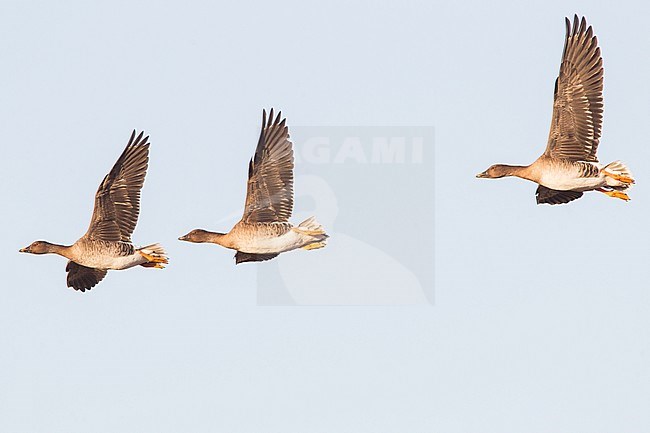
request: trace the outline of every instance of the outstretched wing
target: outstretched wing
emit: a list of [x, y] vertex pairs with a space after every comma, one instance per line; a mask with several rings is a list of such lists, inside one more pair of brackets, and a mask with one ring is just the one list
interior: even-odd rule
[[247, 253], [238, 251], [235, 256], [236, 264], [247, 262], [251, 262], [266, 261], [274, 258], [279, 255], [279, 253], [263, 254], [259, 254]]
[[105, 177], [100, 185], [95, 198], [95, 205], [89, 228], [85, 236], [91, 239], [113, 241], [131, 242], [131, 235], [137, 223], [140, 207], [140, 194], [144, 181], [148, 165], [148, 156], [149, 148], [148, 137], [143, 137], [143, 131], [136, 138], [134, 130], [126, 147], [110, 172]]
[[536, 192], [536, 198], [537, 204], [551, 204], [551, 205], [567, 203], [580, 198], [583, 194], [583, 192], [575, 191], [562, 191], [550, 189], [543, 186], [539, 185]]
[[576, 14], [572, 25], [567, 17], [566, 22], [566, 37], [559, 75], [556, 80], [552, 121], [545, 155], [558, 158], [563, 158], [575, 161], [597, 161], [596, 154], [601, 134], [603, 107], [603, 76], [602, 59], [598, 43], [591, 26], [587, 27], [586, 21], [584, 17], [579, 21]]
[[249, 223], [264, 222], [287, 222], [292, 213], [293, 203], [293, 172], [294, 164], [292, 144], [289, 138], [288, 128], [286, 124], [286, 119], [281, 120], [281, 112], [273, 119], [273, 109], [271, 109], [268, 120], [264, 110], [262, 128], [255, 154], [249, 164], [249, 175], [245, 208], [242, 221]]
[[71, 261], [69, 261], [66, 267], [67, 277], [67, 286], [83, 292], [89, 290], [101, 281], [106, 276], [107, 272], [106, 270], [102, 270], [86, 267]]

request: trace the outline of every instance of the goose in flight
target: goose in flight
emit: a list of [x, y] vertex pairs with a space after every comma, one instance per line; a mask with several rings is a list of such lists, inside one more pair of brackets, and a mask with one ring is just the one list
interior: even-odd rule
[[272, 108], [268, 117], [264, 109], [261, 132], [255, 153], [249, 164], [246, 202], [243, 217], [228, 233], [218, 233], [195, 228], [178, 240], [196, 243], [213, 243], [236, 251], [235, 258], [236, 263], [264, 261], [274, 258], [281, 253], [300, 248], [308, 250], [325, 247], [328, 236], [321, 225], [312, 216], [295, 227], [289, 221], [293, 208], [293, 171], [294, 165], [293, 150], [285, 120], [279, 112], [276, 118]]
[[143, 137], [143, 131], [137, 136], [134, 130], [125, 149], [111, 170], [105, 177], [96, 192], [94, 210], [88, 230], [80, 239], [70, 246], [60, 245], [40, 240], [20, 250], [20, 252], [35, 254], [57, 254], [69, 259], [66, 269], [67, 273], [67, 286], [82, 292], [89, 290], [101, 281], [106, 275], [108, 270], [121, 270], [139, 265], [144, 267], [163, 268], [168, 262], [164, 249], [157, 243], [137, 249], [132, 243], [131, 235], [137, 223], [140, 207], [140, 195], [147, 169], [149, 148], [148, 137]]
[[572, 23], [566, 18], [566, 35], [559, 75], [556, 79], [552, 119], [546, 150], [538, 159], [528, 166], [516, 166], [497, 164], [478, 174], [478, 178], [499, 178], [507, 176], [515, 176], [538, 183], [536, 198], [538, 204], [562, 204], [578, 199], [587, 191], [599, 191], [609, 196], [627, 201], [630, 197], [624, 192], [635, 182], [629, 169], [619, 160], [603, 166], [596, 156], [601, 134], [603, 107], [603, 76], [602, 59], [598, 43], [591, 26], [587, 27], [585, 18], [580, 19], [575, 15]]

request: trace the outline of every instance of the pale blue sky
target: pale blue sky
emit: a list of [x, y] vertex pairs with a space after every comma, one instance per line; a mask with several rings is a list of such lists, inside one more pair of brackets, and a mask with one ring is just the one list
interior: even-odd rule
[[[0, 427], [3, 432], [431, 432], [646, 432], [650, 427], [650, 311], [647, 220], [649, 212], [647, 121], [650, 116], [648, 5], [644, 2], [373, 2], [369, 1], [224, 3], [204, 2], [37, 2], [0, 0], [0, 146], [0, 193], [4, 201], [0, 323]], [[400, 234], [435, 249], [435, 302], [424, 306], [271, 307], [258, 305], [258, 265], [234, 267], [231, 253], [214, 247], [182, 244], [175, 239], [195, 226], [227, 231], [230, 214], [243, 204], [246, 163], [256, 143], [262, 107], [281, 107], [291, 126], [429, 126], [435, 131], [435, 202], [415, 187], [385, 194], [386, 213], [355, 211], [338, 230], [343, 233], [327, 249], [279, 257], [283, 264], [303, 260], [333, 267], [343, 246], [358, 247], [353, 228], [369, 219], [382, 224], [372, 245], [397, 261], [407, 254], [390, 249]], [[543, 151], [550, 121], [553, 85], [562, 52], [565, 15], [585, 14], [600, 40], [605, 70], [605, 113], [600, 157], [605, 163], [619, 158], [629, 164], [637, 180], [629, 204], [593, 192], [566, 207], [535, 206], [534, 184], [512, 179], [490, 181], [473, 178], [492, 163], [529, 163]], [[112, 273], [89, 294], [66, 289], [63, 258], [24, 256], [16, 251], [36, 239], [71, 243], [86, 230], [97, 185], [119, 155], [133, 127], [151, 134], [151, 164], [143, 192], [142, 213], [133, 237], [136, 243], [163, 242], [172, 259], [166, 271], [142, 269]], [[348, 173], [350, 185], [373, 186], [364, 174]], [[394, 210], [406, 202], [421, 203], [422, 212]], [[364, 269], [366, 255], [346, 263], [352, 269]], [[423, 236], [435, 229], [435, 246]], [[350, 283], [342, 277], [335, 290]]]

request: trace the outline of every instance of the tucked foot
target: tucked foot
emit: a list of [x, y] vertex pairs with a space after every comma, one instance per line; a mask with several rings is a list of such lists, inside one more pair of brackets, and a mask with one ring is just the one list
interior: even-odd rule
[[625, 201], [629, 201], [631, 199], [630, 198], [627, 194], [620, 191], [610, 191], [602, 189], [598, 189], [598, 191], [603, 193], [613, 198], [617, 198], [621, 199]]
[[[611, 173], [607, 171], [603, 170], [603, 174], [625, 184], [634, 184], [635, 180], [632, 178], [628, 176]], [[622, 197], [617, 197], [620, 198]]]
[[307, 250], [319, 249], [324, 247], [326, 246], [326, 242], [313, 242], [315, 243], [311, 243], [300, 248]]
[[310, 230], [299, 227], [294, 227], [293, 230], [301, 234], [312, 236], [316, 236], [325, 235], [325, 232], [322, 230]]
[[140, 254], [151, 263], [159, 263], [168, 264], [168, 260], [166, 257], [157, 255], [153, 255], [145, 253], [141, 251], [139, 251]]
[[161, 263], [157, 263], [147, 262], [139, 265], [146, 268], [165, 269], [165, 264]]
[[153, 267], [159, 269], [164, 268], [164, 265], [169, 263], [167, 258], [163, 256], [159, 255], [154, 255], [145, 253], [141, 250], [137, 252], [141, 255], [148, 261], [140, 266], [147, 267]]

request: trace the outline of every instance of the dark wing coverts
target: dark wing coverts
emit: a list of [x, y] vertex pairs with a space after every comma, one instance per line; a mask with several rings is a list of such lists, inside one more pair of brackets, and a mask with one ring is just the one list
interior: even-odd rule
[[106, 270], [102, 270], [86, 267], [71, 261], [69, 261], [66, 267], [66, 272], [68, 272], [67, 279], [67, 286], [83, 292], [89, 290], [101, 281], [106, 276], [107, 272]]
[[247, 262], [251, 262], [266, 261], [277, 257], [280, 253], [261, 254], [247, 253], [238, 251], [235, 256], [236, 264]]
[[268, 120], [264, 110], [262, 128], [255, 154], [249, 165], [249, 175], [245, 208], [242, 221], [248, 223], [286, 222], [291, 215], [293, 206], [293, 172], [294, 164], [292, 144], [289, 140], [288, 128], [286, 124], [286, 118], [281, 120], [281, 112], [273, 120], [273, 109], [271, 109]]
[[140, 207], [140, 194], [144, 181], [148, 165], [148, 154], [149, 148], [148, 137], [143, 137], [143, 131], [136, 138], [134, 130], [126, 147], [110, 172], [101, 183], [95, 197], [95, 206], [90, 226], [85, 236], [91, 239], [109, 241], [131, 242], [131, 235], [137, 223]]
[[545, 155], [557, 158], [563, 158], [571, 160], [597, 161], [596, 153], [601, 133], [603, 106], [602, 90], [603, 86], [603, 75], [602, 60], [599, 47], [591, 26], [587, 27], [586, 21], [584, 17], [579, 21], [576, 14], [572, 25], [567, 17], [566, 22], [566, 37], [559, 75], [556, 81], [552, 121]]
[[543, 186], [539, 185], [536, 191], [536, 198], [537, 204], [549, 204], [553, 205], [558, 204], [564, 204], [582, 197], [583, 192], [567, 190], [568, 191], [562, 191], [550, 189]]

